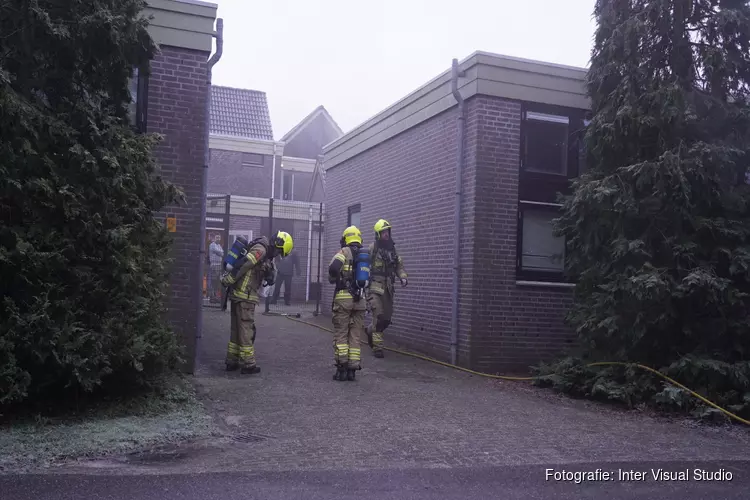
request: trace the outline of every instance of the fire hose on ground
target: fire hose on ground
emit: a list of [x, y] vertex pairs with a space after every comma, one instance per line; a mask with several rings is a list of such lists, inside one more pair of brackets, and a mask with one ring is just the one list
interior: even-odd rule
[[[653, 368], [637, 363], [615, 362], [597, 362], [584, 365], [588, 367], [615, 366], [634, 367], [644, 370], [656, 375], [677, 387], [682, 389], [706, 404], [720, 411], [729, 417], [746, 425], [750, 425], [750, 420], [745, 419], [721, 407], [699, 394]], [[396, 353], [427, 361], [474, 375], [487, 378], [512, 381], [531, 381], [542, 378], [542, 376], [521, 377], [498, 375], [479, 372], [421, 355], [402, 350], [384, 346], [383, 349]], [[321, 325], [292, 317], [288, 317], [290, 320], [311, 326], [333, 334], [332, 330]]]

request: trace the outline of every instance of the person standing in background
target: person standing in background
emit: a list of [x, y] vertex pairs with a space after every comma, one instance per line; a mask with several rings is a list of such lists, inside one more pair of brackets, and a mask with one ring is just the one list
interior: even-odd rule
[[207, 292], [211, 303], [220, 302], [221, 298], [221, 288], [220, 277], [222, 269], [222, 263], [224, 255], [224, 251], [221, 242], [221, 236], [217, 234], [214, 238], [209, 247], [209, 270], [207, 274]]
[[284, 288], [284, 303], [291, 306], [291, 289], [293, 276], [301, 276], [299, 257], [296, 251], [292, 251], [288, 257], [281, 259], [277, 266], [277, 276], [271, 304], [276, 304], [280, 294], [282, 283]]

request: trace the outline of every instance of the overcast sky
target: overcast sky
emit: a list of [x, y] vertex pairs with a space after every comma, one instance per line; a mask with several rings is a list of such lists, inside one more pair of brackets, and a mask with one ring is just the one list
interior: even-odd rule
[[224, 19], [224, 53], [213, 73], [213, 84], [260, 90], [267, 92], [275, 139], [279, 138], [320, 104], [324, 105], [345, 132], [386, 108], [450, 67], [452, 58], [463, 59], [478, 50], [581, 67], [588, 66], [594, 26], [591, 15], [595, 0], [381, 0], [373, 2], [342, 0], [212, 0], [219, 5], [218, 16]]

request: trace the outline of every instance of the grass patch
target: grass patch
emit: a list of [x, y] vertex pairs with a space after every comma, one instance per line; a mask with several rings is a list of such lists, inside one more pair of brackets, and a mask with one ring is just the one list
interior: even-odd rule
[[215, 435], [217, 431], [210, 416], [198, 399], [191, 383], [183, 377], [171, 376], [156, 384], [151, 390], [89, 405], [84, 410], [70, 411], [63, 415], [49, 416], [25, 414], [21, 417], [14, 419], [4, 414], [0, 432], [0, 472], [21, 472], [52, 465], [74, 458], [97, 457], [132, 451], [145, 447], [175, 443], [182, 440]]

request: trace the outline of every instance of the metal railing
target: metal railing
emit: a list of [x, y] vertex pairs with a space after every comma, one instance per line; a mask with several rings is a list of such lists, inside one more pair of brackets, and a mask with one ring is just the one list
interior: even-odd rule
[[[278, 272], [277, 281], [273, 286], [260, 290], [264, 314], [286, 314], [290, 315], [319, 314], [322, 288], [321, 277], [324, 272], [322, 249], [323, 245], [324, 215], [322, 203], [315, 203], [235, 196], [211, 195], [207, 198], [205, 246], [207, 259], [203, 282], [204, 307], [220, 307], [223, 289], [219, 282], [223, 258], [238, 236], [251, 240], [262, 235], [269, 237], [279, 230], [289, 232], [294, 240], [294, 250], [286, 259], [277, 259], [276, 264]], [[219, 248], [223, 257], [218, 258]]]

